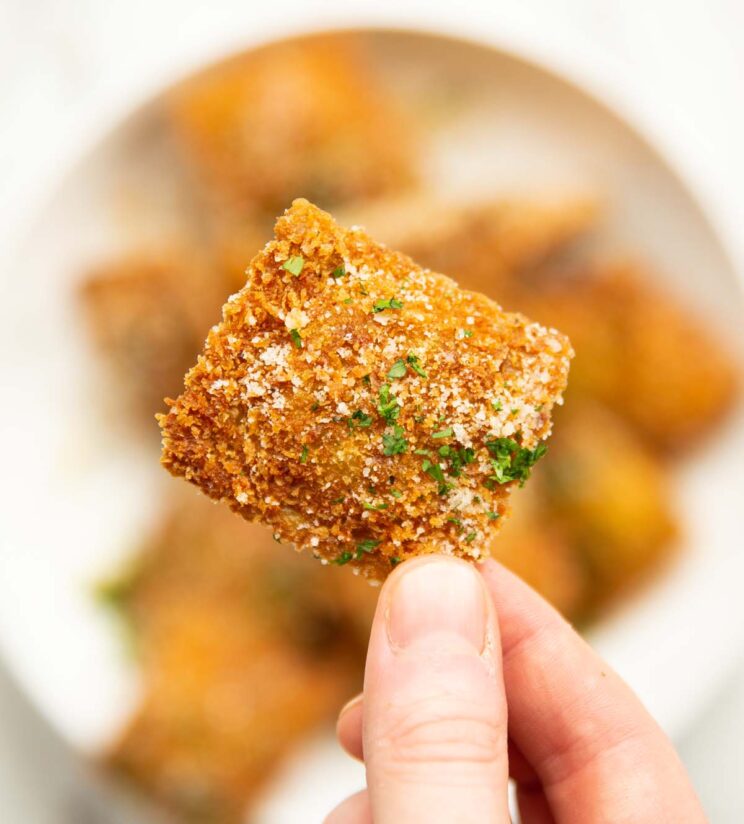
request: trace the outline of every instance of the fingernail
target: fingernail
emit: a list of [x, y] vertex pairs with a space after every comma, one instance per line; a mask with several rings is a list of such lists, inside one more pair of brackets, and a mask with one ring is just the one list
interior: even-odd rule
[[388, 636], [393, 647], [404, 648], [418, 640], [437, 633], [446, 632], [458, 635], [469, 642], [480, 652], [484, 649], [487, 621], [487, 604], [484, 586], [477, 572], [469, 564], [441, 557], [418, 562], [401, 569], [399, 577], [393, 581], [386, 615]]
[[359, 693], [347, 702], [342, 708], [339, 713], [339, 719], [343, 716], [348, 712], [355, 708], [362, 703], [363, 699], [363, 694]]

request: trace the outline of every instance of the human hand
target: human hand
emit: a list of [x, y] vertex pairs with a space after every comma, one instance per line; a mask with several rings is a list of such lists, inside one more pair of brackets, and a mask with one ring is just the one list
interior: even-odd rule
[[326, 824], [425, 824], [509, 823], [507, 784], [509, 775], [515, 780], [522, 824], [701, 824], [707, 820], [672, 745], [631, 690], [541, 597], [496, 562], [487, 561], [479, 568], [449, 557], [430, 556], [406, 562], [394, 571], [382, 589], [369, 644], [363, 695], [346, 705], [338, 719], [338, 736], [346, 751], [366, 762], [367, 789], [347, 799], [328, 816]]

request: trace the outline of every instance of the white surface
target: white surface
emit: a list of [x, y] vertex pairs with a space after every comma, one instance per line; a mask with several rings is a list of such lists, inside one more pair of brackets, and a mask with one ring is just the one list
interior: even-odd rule
[[[161, 3], [157, 8], [111, 4], [11, 4], [7, 2], [0, 12], [12, 19], [0, 24], [0, 32], [13, 33], [12, 42], [0, 50], [0, 61], [17, 61], [0, 67], [6, 85], [25, 69], [19, 82], [1, 88], [0, 114], [4, 127], [0, 152], [5, 153], [4, 176], [0, 206], [5, 206], [3, 230], [10, 232], [18, 203], [30, 197], [54, 164], [53, 154], [73, 133], [77, 118], [87, 119], [111, 105], [112, 94], [137, 84], [137, 71], [145, 77], [149, 67], [177, 59], [178, 52], [210, 38], [199, 36], [200, 29], [222, 27], [233, 42], [244, 32], [230, 21], [249, 20], [253, 13], [229, 3], [196, 16], [184, 12], [188, 4]], [[657, 115], [676, 126], [669, 141], [674, 154], [694, 159], [695, 175], [704, 182], [709, 198], [728, 226], [735, 226], [744, 213], [739, 187], [729, 187], [732, 171], [744, 180], [740, 148], [744, 132], [739, 111], [742, 99], [734, 97], [737, 64], [732, 45], [726, 40], [743, 22], [735, 5], [718, 4], [719, 23], [713, 15], [714, 5], [622, 4], [610, 8], [587, 2], [557, 4], [521, 2], [518, 11], [509, 7], [500, 8], [498, 25], [518, 39], [558, 37], [561, 48], [590, 34], [594, 46], [607, 47], [623, 65], [626, 79], [634, 79], [664, 103]], [[695, 757], [694, 738], [686, 750], [701, 779], [726, 775], [726, 765], [736, 764], [742, 753], [725, 749], [726, 736], [720, 736], [711, 752]], [[739, 821], [743, 803], [736, 782], [722, 782], [706, 796], [715, 821]], [[11, 772], [17, 808], [5, 808], [0, 782], [0, 811], [3, 821], [63, 821], [61, 807], [47, 818], [23, 810], [19, 776]], [[739, 729], [744, 729], [744, 712], [739, 710]], [[175, 21], [174, 37], [164, 37]], [[702, 733], [700, 748], [707, 740]]]

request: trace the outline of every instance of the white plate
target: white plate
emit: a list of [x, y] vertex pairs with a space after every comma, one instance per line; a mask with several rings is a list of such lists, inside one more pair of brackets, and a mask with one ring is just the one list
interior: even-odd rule
[[[103, 418], [94, 364], [86, 346], [74, 300], [74, 285], [87, 262], [147, 231], [154, 210], [139, 200], [126, 232], [122, 232], [120, 206], [136, 180], [148, 175], [158, 150], [148, 137], [152, 103], [121, 122], [76, 165], [36, 219], [11, 268], [0, 312], [0, 370], [2, 391], [4, 491], [0, 499], [0, 648], [19, 682], [54, 727], [77, 749], [93, 752], [126, 717], [136, 699], [136, 677], [122, 656], [118, 637], [90, 596], [91, 584], [128, 552], [153, 516], [154, 490], [164, 481], [150, 446], [137, 449]], [[459, 99], [460, 115], [434, 139], [426, 155], [429, 177], [437, 190], [519, 191], [587, 187], [605, 195], [610, 206], [602, 241], [607, 247], [633, 248], [655, 263], [670, 287], [692, 302], [732, 345], [740, 347], [743, 314], [740, 287], [727, 255], [688, 188], [639, 134], [607, 107], [553, 73], [500, 50], [420, 35], [386, 32], [371, 37], [387, 76], [400, 93], [420, 99], [427, 89], [447, 90]], [[744, 642], [744, 559], [739, 532], [744, 444], [744, 418], [742, 410], [681, 470], [674, 488], [687, 542], [671, 571], [593, 632], [593, 642], [632, 684], [666, 729], [678, 734], [711, 694]], [[322, 742], [294, 764], [265, 810], [265, 822], [294, 822], [292, 798], [303, 797], [303, 820], [318, 817], [331, 801], [358, 787], [361, 773]], [[320, 769], [334, 771], [334, 782], [314, 781]]]

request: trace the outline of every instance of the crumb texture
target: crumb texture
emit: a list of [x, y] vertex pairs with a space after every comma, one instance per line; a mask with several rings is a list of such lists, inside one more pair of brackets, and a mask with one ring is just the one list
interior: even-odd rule
[[250, 262], [246, 286], [226, 302], [221, 323], [211, 329], [201, 356], [186, 377], [184, 392], [159, 419], [163, 434], [163, 463], [169, 470], [199, 486], [210, 497], [224, 501], [248, 520], [269, 523], [280, 540], [292, 542], [327, 562], [352, 565], [371, 578], [382, 579], [396, 563], [413, 555], [437, 551], [475, 559], [482, 556], [507, 512], [510, 488], [526, 479], [550, 431], [550, 413], [565, 387], [572, 350], [564, 335], [502, 309], [487, 297], [460, 289], [452, 279], [418, 267], [410, 258], [376, 243], [360, 229], [341, 229], [330, 216], [304, 200], [297, 200], [276, 223], [275, 238]]

